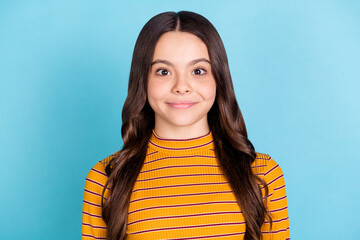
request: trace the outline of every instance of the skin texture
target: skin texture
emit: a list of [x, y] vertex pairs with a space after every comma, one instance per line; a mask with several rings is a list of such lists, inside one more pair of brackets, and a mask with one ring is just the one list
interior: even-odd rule
[[148, 78], [148, 82], [147, 93], [148, 101], [155, 114], [155, 131], [161, 138], [182, 139], [192, 138], [202, 136], [206, 134], [210, 131], [207, 119], [207, 113], [211, 108], [215, 100], [216, 94], [216, 83], [212, 74], [210, 60], [207, 48], [203, 41], [193, 34], [179, 31], [172, 31], [164, 34], [160, 37], [156, 45], [151, 68]]

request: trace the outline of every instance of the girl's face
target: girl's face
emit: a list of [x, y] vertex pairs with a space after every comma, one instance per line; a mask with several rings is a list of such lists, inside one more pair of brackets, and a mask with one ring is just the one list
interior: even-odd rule
[[147, 94], [149, 103], [155, 113], [155, 130], [157, 133], [162, 132], [172, 132], [172, 133], [188, 131], [188, 135], [206, 134], [209, 130], [207, 119], [207, 114], [214, 102], [216, 94], [216, 83], [212, 74], [210, 60], [207, 48], [203, 41], [199, 38], [191, 33], [175, 31], [171, 31], [164, 34], [160, 37], [156, 45], [151, 68], [149, 73], [148, 80]]

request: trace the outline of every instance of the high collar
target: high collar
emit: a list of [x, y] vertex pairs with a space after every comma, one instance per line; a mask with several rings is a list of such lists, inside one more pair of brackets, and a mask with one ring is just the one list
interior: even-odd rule
[[213, 136], [211, 131], [205, 135], [194, 138], [184, 139], [172, 139], [160, 138], [157, 134], [153, 128], [149, 143], [149, 147], [157, 151], [166, 152], [170, 154], [193, 154], [209, 150], [214, 150]]

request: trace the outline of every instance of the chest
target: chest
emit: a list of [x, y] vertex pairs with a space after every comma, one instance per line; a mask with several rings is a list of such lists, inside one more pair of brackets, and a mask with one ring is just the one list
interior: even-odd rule
[[127, 239], [133, 240], [150, 239], [194, 239], [204, 237], [210, 237], [213, 239], [221, 239], [225, 236], [232, 236], [236, 239], [243, 236], [245, 229], [245, 225], [244, 218], [229, 184], [219, 166], [217, 159], [213, 156], [191, 156], [178, 158], [169, 156], [161, 159], [148, 159], [143, 166], [135, 184], [130, 200], [129, 210], [128, 212]]

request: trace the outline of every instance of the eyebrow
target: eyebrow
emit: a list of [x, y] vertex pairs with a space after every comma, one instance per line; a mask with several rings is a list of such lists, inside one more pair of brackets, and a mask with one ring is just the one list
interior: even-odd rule
[[[206, 62], [210, 64], [212, 63], [207, 59], [205, 58], [198, 58], [200, 59], [195, 59], [190, 62], [189, 62], [188, 66], [193, 65], [199, 62]], [[158, 63], [162, 63], [173, 67], [174, 66], [170, 61], [159, 59], [156, 60], [151, 63], [151, 66]]]

